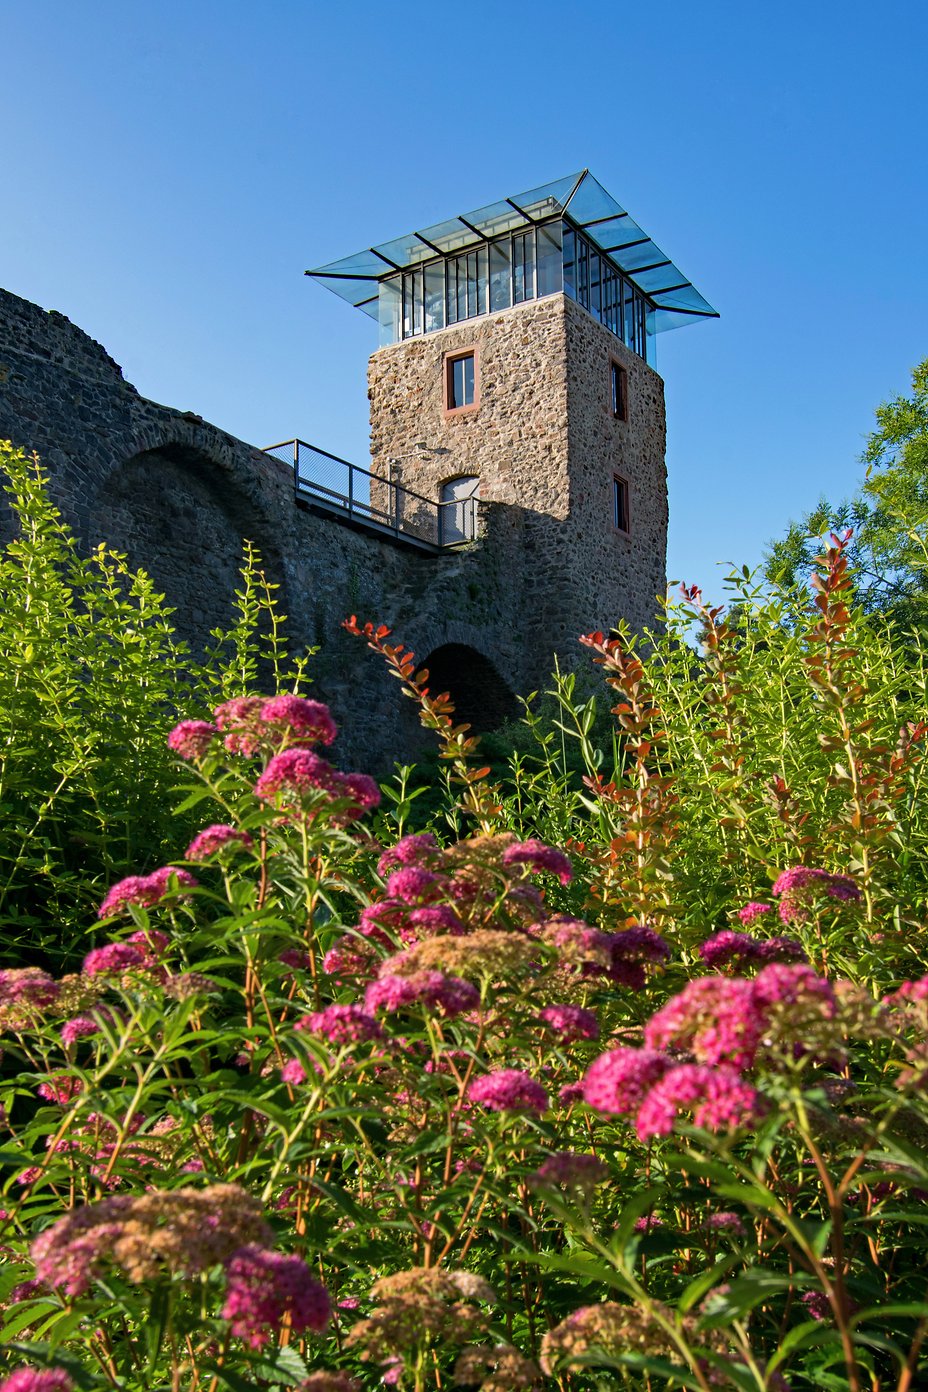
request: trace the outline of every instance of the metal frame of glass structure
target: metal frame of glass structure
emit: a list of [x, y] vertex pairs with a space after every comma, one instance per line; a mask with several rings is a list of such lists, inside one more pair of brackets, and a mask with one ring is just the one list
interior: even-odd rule
[[569, 294], [637, 353], [650, 359], [654, 334], [702, 318], [717, 317], [717, 312], [586, 169], [580, 173], [368, 249], [307, 273], [380, 322], [383, 343], [416, 336], [558, 291]]

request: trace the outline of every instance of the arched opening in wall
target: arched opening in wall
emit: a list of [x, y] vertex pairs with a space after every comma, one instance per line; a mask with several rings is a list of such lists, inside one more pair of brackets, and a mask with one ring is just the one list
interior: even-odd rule
[[440, 646], [431, 653], [422, 665], [429, 672], [428, 687], [433, 694], [448, 692], [455, 706], [456, 722], [468, 722], [475, 733], [485, 733], [499, 727], [519, 714], [519, 703], [490, 660], [468, 645], [451, 643]]
[[136, 454], [108, 477], [97, 494], [92, 541], [101, 541], [126, 554], [133, 569], [145, 569], [175, 612], [170, 620], [177, 633], [200, 652], [212, 646], [211, 632], [217, 628], [228, 628], [234, 616], [234, 591], [239, 587], [244, 537], [248, 537], [258, 546], [269, 578], [277, 579], [276, 556], [268, 555], [259, 518], [233, 479], [206, 454], [186, 446], [170, 445]]
[[440, 531], [441, 543], [445, 545], [474, 540], [477, 529], [477, 508], [479, 497], [480, 477], [463, 475], [445, 481], [440, 488]]

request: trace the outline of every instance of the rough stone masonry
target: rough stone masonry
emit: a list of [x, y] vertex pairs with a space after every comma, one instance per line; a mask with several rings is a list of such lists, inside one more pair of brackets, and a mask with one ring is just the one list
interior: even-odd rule
[[[430, 556], [295, 502], [292, 471], [268, 455], [197, 417], [142, 398], [104, 348], [63, 316], [0, 290], [0, 437], [39, 454], [50, 476], [52, 496], [85, 550], [103, 540], [150, 573], [173, 607], [175, 628], [198, 647], [208, 643], [210, 629], [228, 622], [245, 537], [256, 544], [279, 591], [293, 646], [320, 645], [312, 667], [318, 694], [331, 703], [341, 729], [339, 755], [376, 770], [405, 755], [418, 742], [414, 714], [376, 658], [339, 628], [349, 612], [384, 623], [431, 668], [435, 685], [457, 697], [460, 716], [485, 729], [518, 711], [515, 696], [544, 686], [556, 654], [571, 667], [583, 660], [577, 634], [612, 627], [622, 616], [639, 629], [651, 621], [664, 584], [667, 511], [662, 381], [656, 373], [575, 303], [560, 293], [376, 351], [370, 361], [372, 472], [386, 476], [392, 459], [404, 485], [437, 500], [443, 483], [465, 475], [480, 478], [479, 533], [465, 548]], [[479, 358], [480, 401], [471, 412], [447, 413], [444, 396], [446, 354], [474, 348]], [[616, 420], [609, 393], [613, 361], [628, 374], [628, 420]], [[628, 489], [628, 530], [614, 527], [613, 486], [619, 475]]]

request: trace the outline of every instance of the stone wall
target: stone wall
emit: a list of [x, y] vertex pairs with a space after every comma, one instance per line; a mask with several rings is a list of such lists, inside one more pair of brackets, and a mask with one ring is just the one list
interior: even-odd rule
[[[443, 482], [464, 473], [480, 476], [480, 497], [503, 504], [520, 515], [522, 544], [518, 569], [506, 582], [518, 592], [523, 620], [534, 635], [534, 651], [526, 655], [526, 683], [538, 683], [550, 668], [552, 649], [569, 662], [575, 661], [577, 632], [598, 628], [608, 631], [623, 616], [638, 630], [654, 621], [656, 595], [664, 591], [667, 517], [663, 384], [657, 373], [572, 300], [559, 294], [380, 349], [369, 361], [373, 471], [397, 476], [406, 486], [437, 500]], [[448, 414], [445, 408], [445, 359], [467, 348], [477, 354], [478, 400], [474, 409]], [[632, 526], [627, 536], [613, 528], [613, 474], [628, 480]], [[628, 421], [614, 419], [611, 398], [611, 361], [618, 360], [628, 373]]]
[[[387, 624], [425, 662], [433, 652], [443, 685], [455, 686], [478, 722], [513, 710], [513, 694], [544, 685], [556, 649], [571, 663], [579, 660], [578, 632], [611, 625], [621, 613], [640, 625], [651, 617], [663, 579], [666, 500], [663, 485], [663, 411], [660, 378], [629, 354], [629, 389], [641, 413], [618, 435], [586, 382], [596, 355], [618, 350], [617, 340], [560, 295], [374, 353], [370, 368], [373, 469], [396, 457], [405, 485], [437, 498], [441, 482], [461, 474], [481, 475], [480, 535], [462, 550], [431, 557], [352, 527], [295, 501], [289, 468], [195, 416], [145, 399], [123, 377], [117, 362], [69, 320], [0, 290], [0, 437], [42, 456], [53, 497], [84, 549], [105, 540], [151, 573], [174, 607], [177, 631], [202, 649], [212, 628], [226, 623], [244, 537], [256, 544], [279, 591], [294, 646], [322, 645], [312, 665], [318, 695], [331, 702], [342, 730], [336, 756], [359, 767], [380, 769], [414, 750], [419, 736], [414, 712], [377, 660], [339, 627], [349, 612]], [[480, 410], [448, 418], [443, 411], [441, 355], [475, 342], [480, 349]], [[618, 451], [634, 488], [632, 537], [616, 539], [603, 524], [603, 479]], [[10, 534], [7, 511], [0, 532]]]

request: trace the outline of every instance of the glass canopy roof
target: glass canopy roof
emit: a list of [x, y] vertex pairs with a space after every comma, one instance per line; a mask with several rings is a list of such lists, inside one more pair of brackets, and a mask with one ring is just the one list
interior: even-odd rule
[[665, 254], [586, 169], [543, 186], [394, 239], [307, 272], [351, 304], [377, 319], [378, 283], [401, 270], [409, 270], [440, 255], [449, 255], [550, 218], [565, 215], [607, 254], [655, 306], [653, 329], [657, 333], [706, 317], [719, 315]]

